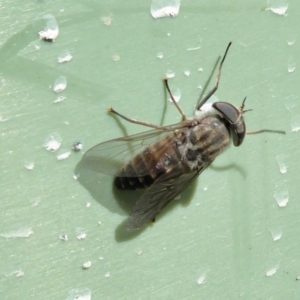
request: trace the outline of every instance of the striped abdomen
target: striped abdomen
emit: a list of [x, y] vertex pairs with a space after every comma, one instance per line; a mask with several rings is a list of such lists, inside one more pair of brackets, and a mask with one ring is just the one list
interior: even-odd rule
[[146, 148], [125, 165], [115, 179], [115, 185], [120, 189], [136, 189], [148, 187], [160, 176], [166, 172], [170, 172], [173, 168], [180, 169], [181, 174], [193, 171], [197, 169], [208, 165], [228, 146], [230, 139], [230, 132], [224, 123], [217, 117], [207, 117], [198, 121], [195, 126], [183, 128], [170, 133], [166, 138]]

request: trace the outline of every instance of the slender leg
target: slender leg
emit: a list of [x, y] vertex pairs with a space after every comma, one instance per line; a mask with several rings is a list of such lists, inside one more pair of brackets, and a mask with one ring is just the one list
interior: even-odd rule
[[285, 134], [286, 134], [286, 132], [281, 130], [274, 130], [266, 129], [262, 129], [257, 131], [252, 131], [246, 132], [247, 135], [251, 135], [258, 134], [266, 132], [270, 133]]
[[164, 81], [165, 85], [168, 92], [170, 96], [172, 101], [178, 110], [182, 117], [182, 121], [186, 120], [186, 117], [182, 110], [176, 101], [170, 90], [168, 83], [168, 78], [166, 77], [165, 76]]
[[116, 111], [111, 107], [109, 107], [108, 110], [108, 112], [113, 113], [118, 116], [129, 122], [140, 125], [153, 128], [156, 129], [161, 129], [162, 127], [149, 123], [140, 121], [133, 119], [128, 118], [125, 116], [121, 114]]
[[217, 79], [215, 87], [208, 93], [200, 103], [197, 108], [197, 110], [200, 110], [201, 106], [203, 106], [205, 102], [207, 102], [210, 97], [215, 93], [218, 88], [218, 87], [220, 80], [222, 68], [222, 66], [224, 62], [227, 55], [229, 49], [232, 43], [233, 42], [230, 42], [227, 47], [224, 55], [222, 59], [219, 67]]

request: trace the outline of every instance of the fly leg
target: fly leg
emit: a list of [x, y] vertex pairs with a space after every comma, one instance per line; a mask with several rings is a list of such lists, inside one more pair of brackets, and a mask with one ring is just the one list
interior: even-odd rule
[[208, 93], [200, 103], [197, 108], [197, 110], [201, 110], [200, 109], [216, 91], [218, 88], [220, 80], [222, 68], [224, 62], [227, 55], [229, 49], [232, 43], [230, 42], [227, 47], [224, 55], [221, 61], [218, 72], [216, 84], [214, 88]]
[[168, 78], [166, 77], [165, 76], [164, 81], [165, 85], [168, 92], [170, 96], [172, 101], [178, 110], [182, 117], [182, 121], [185, 121], [186, 119], [186, 117], [182, 110], [176, 101], [170, 90], [168, 83]]
[[149, 123], [141, 121], [135, 120], [136, 119], [131, 119], [121, 114], [116, 111], [111, 107], [109, 107], [108, 110], [108, 112], [112, 113], [131, 123], [132, 123], [144, 126], [149, 127], [156, 129], [161, 129], [162, 127]]

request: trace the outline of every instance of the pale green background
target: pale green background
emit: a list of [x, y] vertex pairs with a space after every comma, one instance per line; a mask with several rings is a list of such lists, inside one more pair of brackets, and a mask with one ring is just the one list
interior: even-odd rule
[[[27, 238], [0, 238], [0, 299], [66, 299], [71, 289], [89, 288], [93, 299], [300, 299], [300, 282], [295, 280], [300, 273], [299, 132], [292, 132], [291, 123], [300, 123], [299, 74], [299, 24], [300, 0], [289, 0], [288, 16], [279, 16], [265, 9], [269, 4], [263, 0], [201, 1], [183, 1], [178, 17], [155, 20], [150, 15], [150, 1], [15, 1], [0, 1], [0, 45], [1, 189], [0, 235], [31, 227], [34, 233]], [[245, 115], [249, 130], [266, 128], [287, 130], [287, 136], [272, 135], [248, 136], [240, 148], [232, 147], [201, 175], [196, 184], [182, 196], [183, 205], [177, 204], [167, 209], [155, 225], [134, 236], [126, 238], [119, 229], [128, 212], [116, 200], [112, 187], [112, 178], [101, 174], [87, 175], [85, 183], [73, 179], [84, 151], [93, 145], [123, 135], [125, 131], [105, 112], [109, 105], [128, 116], [158, 124], [163, 120], [165, 125], [180, 121], [179, 113], [168, 103], [164, 114], [165, 99], [162, 79], [168, 69], [177, 74], [170, 82], [172, 89], [179, 88], [182, 94], [180, 105], [190, 115], [201, 91], [197, 86], [205, 84], [219, 55], [223, 54], [229, 40], [233, 43], [224, 66], [220, 88], [216, 94], [219, 99], [239, 106], [244, 96], [248, 97], [246, 106], [255, 110]], [[51, 132], [58, 132], [63, 138], [62, 149], [69, 149], [77, 139], [85, 144], [83, 153], [74, 153], [66, 160], [57, 162], [56, 155], [43, 149], [43, 141]], [[44, 28], [43, 15], [50, 13], [56, 16], [61, 32], [54, 44], [38, 40], [38, 31]], [[62, 103], [52, 104], [56, 97], [51, 87], [59, 75], [67, 76], [68, 85], [63, 95], [68, 98]], [[280, 208], [273, 196], [277, 191], [288, 191], [289, 201], [286, 207]], [[68, 48], [73, 55], [73, 60], [65, 64], [57, 64], [57, 56]], [[128, 134], [142, 132], [144, 128], [122, 122]], [[282, 155], [288, 173], [280, 174], [276, 155]], [[82, 242], [75, 237], [77, 228], [83, 228], [88, 235]], [[24, 168], [25, 160], [34, 160], [35, 168], [31, 172]], [[112, 15], [112, 25], [105, 26], [100, 18]], [[90, 269], [82, 270], [82, 264], [89, 260], [93, 263]], [[272, 233], [282, 232], [281, 240], [273, 241]], [[269, 278], [265, 272], [277, 267], [277, 272]], [[197, 284], [198, 278], [206, 273], [205, 284]], [[65, 232], [70, 240], [63, 242], [58, 236]], [[294, 72], [288, 73], [289, 62], [297, 66]], [[13, 273], [19, 270], [25, 274], [19, 278]], [[121, 58], [116, 63], [111, 57], [116, 54]], [[156, 57], [160, 51], [165, 55], [161, 60]], [[200, 50], [190, 51], [186, 49], [199, 46]], [[191, 76], [184, 75], [185, 70], [190, 70]]]

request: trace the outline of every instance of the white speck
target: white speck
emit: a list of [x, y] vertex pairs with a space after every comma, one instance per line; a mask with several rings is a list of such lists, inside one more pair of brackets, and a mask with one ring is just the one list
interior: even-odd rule
[[168, 70], [165, 75], [166, 75], [167, 78], [170, 79], [175, 77], [175, 72], [171, 70]]
[[64, 160], [68, 158], [71, 154], [71, 151], [63, 151], [63, 152], [57, 155], [57, 160]]
[[86, 208], [87, 208], [91, 207], [91, 203], [89, 202], [86, 203]]
[[59, 134], [54, 132], [55, 133], [50, 134], [44, 141], [44, 142], [43, 146], [45, 147], [47, 151], [55, 152], [56, 151], [60, 148], [62, 140], [62, 139]]
[[33, 234], [33, 232], [31, 228], [27, 228], [25, 227], [26, 228], [21, 228], [17, 230], [6, 233], [1, 233], [0, 236], [6, 238], [28, 238], [29, 236]]
[[100, 255], [99, 260], [103, 260], [104, 258], [105, 257], [101, 256]]
[[289, 194], [287, 190], [280, 190], [282, 191], [274, 192], [273, 196], [276, 200], [277, 202], [279, 207], [286, 207], [289, 200]]
[[120, 56], [117, 54], [113, 54], [112, 56], [112, 60], [116, 62], [120, 60]]
[[7, 274], [4, 275], [8, 277], [12, 276], [16, 276], [17, 278], [22, 277], [26, 274], [25, 273], [23, 270], [20, 269], [16, 270], [15, 270]]
[[297, 281], [300, 280], [300, 276], [299, 274], [296, 278]]
[[277, 271], [277, 269], [280, 267], [277, 266], [275, 267], [274, 267], [270, 269], [267, 271], [266, 272], [266, 276], [269, 277], [273, 276]]
[[87, 269], [91, 267], [92, 264], [91, 261], [86, 261], [88, 262], [85, 262], [82, 266], [83, 269]]
[[91, 300], [91, 291], [87, 288], [82, 288], [78, 289], [73, 289], [69, 291], [68, 296], [66, 300]]
[[74, 174], [73, 177], [74, 180], [78, 180], [78, 179], [80, 176], [80, 174]]
[[36, 51], [40, 50], [40, 46], [36, 45], [34, 47]]
[[65, 76], [61, 76], [55, 80], [53, 90], [54, 92], [59, 93], [65, 90], [67, 86], [67, 80]]
[[287, 167], [285, 163], [284, 164], [285, 156], [282, 154], [278, 154], [277, 156], [276, 154], [276, 159], [279, 166], [280, 172], [281, 174], [285, 174], [287, 171]]
[[171, 33], [169, 32], [168, 31], [167, 36], [171, 36]]
[[200, 84], [197, 88], [201, 90], [203, 89], [203, 88]]
[[163, 54], [164, 53], [160, 52], [156, 54], [158, 55], [156, 56], [158, 59], [162, 59], [163, 58]]
[[197, 283], [198, 285], [202, 285], [202, 284], [206, 283], [206, 279], [205, 281], [206, 277], [206, 274], [204, 273], [198, 278]]
[[63, 63], [71, 61], [73, 57], [69, 51], [65, 51], [61, 53], [58, 57], [58, 63]]
[[288, 2], [284, 0], [272, 0], [267, 2], [270, 6], [265, 10], [269, 10], [275, 14], [282, 16], [287, 16]]
[[[174, 98], [177, 103], [180, 101], [181, 97], [181, 90], [180, 92], [179, 88], [173, 88], [172, 90], [172, 94]], [[173, 103], [172, 99], [170, 98], [168, 98], [169, 101]]]
[[199, 68], [198, 69], [199, 72], [203, 72], [203, 68], [201, 67]]
[[203, 190], [206, 191], [208, 190], [208, 187], [204, 187]]
[[31, 170], [30, 171], [34, 169], [35, 165], [34, 161], [25, 161], [24, 166], [27, 170]]
[[31, 206], [34, 207], [39, 205], [41, 201], [41, 199], [42, 198], [38, 197], [37, 198], [30, 200]]
[[109, 278], [111, 276], [110, 273], [111, 272], [106, 272], [104, 276], [106, 277], [104, 278]]
[[102, 21], [104, 25], [109, 26], [112, 24], [113, 19], [112, 15], [108, 15], [110, 16], [101, 17], [101, 21]]
[[185, 70], [184, 73], [186, 76], [190, 76], [191, 73], [190, 70]]
[[64, 96], [58, 96], [53, 102], [54, 104], [62, 102], [67, 98]]
[[272, 235], [273, 241], [277, 241], [281, 239], [282, 235], [282, 229], [278, 228], [280, 229], [274, 229], [270, 230], [270, 231]]
[[138, 255], [141, 255], [142, 253], [142, 249], [140, 248], [139, 247], [136, 251], [137, 256]]
[[67, 240], [68, 242], [68, 235], [66, 234], [60, 234], [59, 237], [59, 239], [66, 242]]
[[291, 125], [291, 131], [294, 132], [298, 132], [300, 129], [300, 124], [297, 122], [292, 122]]
[[195, 51], [200, 49], [202, 47], [198, 46], [200, 47], [195, 47], [187, 48], [187, 51]]
[[150, 11], [153, 18], [158, 19], [156, 18], [169, 17], [174, 17], [178, 15], [180, 6], [180, 0], [152, 0]]
[[85, 239], [87, 235], [84, 229], [79, 227], [77, 228], [76, 229], [76, 235], [78, 240], [83, 240]]
[[54, 42], [54, 41], [57, 37], [59, 33], [59, 28], [56, 20], [55, 17], [50, 14], [48, 14], [42, 17], [46, 20], [46, 24], [45, 29], [39, 32], [39, 37], [44, 40], [47, 41]]

